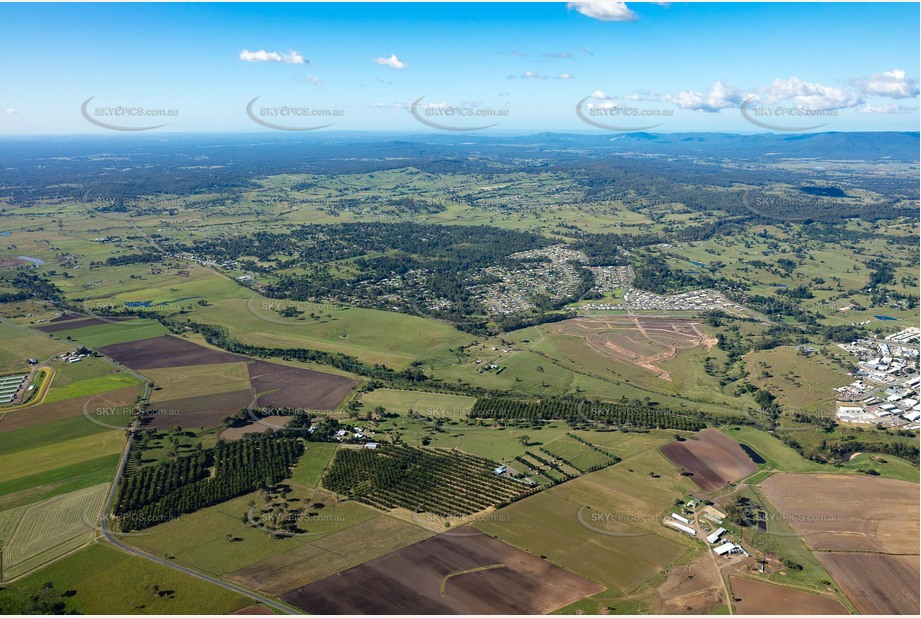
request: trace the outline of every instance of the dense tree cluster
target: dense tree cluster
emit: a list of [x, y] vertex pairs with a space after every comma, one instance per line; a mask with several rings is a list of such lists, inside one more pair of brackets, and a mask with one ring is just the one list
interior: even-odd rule
[[247, 436], [235, 442], [219, 441], [216, 446], [191, 456], [153, 466], [139, 468], [125, 478], [117, 498], [115, 513], [122, 531], [140, 530], [259, 489], [276, 484], [290, 476], [291, 469], [303, 452], [303, 444], [299, 439], [278, 433], [267, 433]]

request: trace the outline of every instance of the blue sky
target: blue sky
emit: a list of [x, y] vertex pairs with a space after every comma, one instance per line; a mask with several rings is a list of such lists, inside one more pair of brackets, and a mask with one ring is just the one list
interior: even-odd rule
[[[107, 133], [81, 114], [81, 105], [92, 96], [86, 112], [93, 119], [121, 127], [167, 126], [152, 131], [209, 132], [269, 131], [259, 120], [294, 129], [332, 123], [331, 130], [439, 131], [430, 125], [466, 128], [495, 124], [491, 131], [579, 131], [628, 130], [656, 124], [654, 131], [762, 132], [822, 125], [819, 130], [919, 130], [919, 5], [915, 3], [782, 4], [777, 3], [562, 3], [458, 4], [4, 4], [0, 9], [0, 134]], [[175, 116], [160, 118], [104, 114], [115, 107], [176, 110]], [[295, 108], [302, 114], [281, 116], [278, 108]], [[413, 116], [410, 105], [423, 96]], [[259, 97], [248, 115], [247, 103]]]

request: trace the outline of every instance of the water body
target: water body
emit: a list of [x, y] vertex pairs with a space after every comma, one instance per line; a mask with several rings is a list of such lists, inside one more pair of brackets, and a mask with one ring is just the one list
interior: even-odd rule
[[745, 444], [739, 443], [744, 452], [751, 458], [754, 463], [759, 464], [763, 464], [767, 462], [753, 449], [749, 446]]
[[694, 261], [688, 260], [691, 264], [701, 267], [703, 267], [702, 268], [707, 266], [706, 264]]
[[767, 285], [769, 285], [773, 287], [784, 288], [782, 289], [787, 289], [788, 286], [786, 284], [772, 283], [771, 283]]
[[898, 318], [887, 316], [883, 316], [875, 315], [873, 317], [881, 321], [898, 321]]
[[145, 308], [165, 306], [189, 300], [197, 299], [202, 297], [195, 296], [193, 297], [186, 297], [173, 300], [160, 302], [155, 304], [151, 301], [135, 301], [125, 302], [125, 307], [130, 308]]
[[12, 235], [12, 232], [8, 231], [0, 231], [0, 237], [8, 237]]
[[41, 265], [45, 263], [43, 260], [36, 258], [25, 256], [18, 256], [18, 259], [24, 260], [32, 263], [35, 265]]

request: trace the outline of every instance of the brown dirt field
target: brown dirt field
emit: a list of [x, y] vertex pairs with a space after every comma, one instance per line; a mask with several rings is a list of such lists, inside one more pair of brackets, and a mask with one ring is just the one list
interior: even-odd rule
[[759, 614], [774, 615], [780, 614], [791, 615], [817, 614], [822, 615], [845, 615], [849, 613], [845, 606], [836, 599], [760, 581], [754, 581], [746, 578], [730, 577], [730, 587], [735, 599], [736, 613], [742, 615], [755, 615]]
[[149, 415], [142, 426], [146, 428], [169, 428], [177, 425], [186, 428], [213, 427], [219, 425], [225, 417], [246, 408], [252, 402], [252, 393], [247, 390], [238, 390], [220, 394], [191, 397], [160, 402], [152, 406], [160, 411], [156, 414]]
[[49, 320], [52, 323], [73, 320], [80, 318], [86, 317], [85, 315], [77, 313], [66, 313]]
[[723, 585], [717, 571], [709, 555], [704, 555], [687, 565], [676, 568], [669, 573], [668, 578], [657, 590], [662, 604], [652, 613], [663, 614], [692, 614], [699, 615], [713, 613], [714, 608], [725, 604]]
[[231, 441], [235, 441], [241, 439], [248, 433], [262, 433], [269, 429], [274, 429], [286, 426], [294, 418], [290, 416], [284, 417], [267, 417], [260, 423], [254, 422], [242, 427], [237, 427], [225, 429], [220, 435], [220, 439]]
[[333, 410], [344, 399], [355, 385], [354, 381], [341, 376], [329, 374], [257, 360], [251, 363], [248, 367], [251, 382], [256, 393], [260, 394], [257, 405], [261, 407], [270, 406], [283, 406], [324, 410]]
[[[572, 574], [493, 538], [468, 529], [469, 536], [439, 535], [285, 594], [281, 599], [314, 614], [545, 614], [604, 590], [603, 586]], [[460, 572], [493, 565], [503, 566], [477, 572]]]
[[909, 553], [918, 551], [921, 492], [918, 484], [899, 480], [858, 475], [800, 474], [776, 473], [760, 484], [769, 500], [806, 544], [814, 550], [875, 551], [887, 553]]
[[62, 323], [48, 324], [50, 325], [37, 327], [37, 330], [47, 333], [52, 333], [67, 330], [97, 325], [107, 323], [102, 320], [95, 318], [86, 318]]
[[816, 556], [842, 589], [849, 600], [861, 614], [894, 614], [917, 615], [921, 604], [918, 584], [921, 573], [919, 565], [919, 556], [898, 556], [882, 554], [852, 553], [830, 553], [816, 552]]
[[176, 367], [194, 365], [230, 363], [238, 362], [245, 357], [205, 347], [172, 335], [161, 336], [137, 341], [101, 346], [98, 351], [135, 370]]
[[10, 431], [82, 415], [82, 407], [89, 399], [93, 410], [98, 407], [113, 407], [133, 404], [140, 393], [140, 386], [133, 386], [100, 394], [64, 400], [46, 404], [41, 404], [6, 413], [0, 421], [0, 432]]
[[676, 441], [660, 447], [660, 451], [675, 465], [692, 474], [689, 478], [703, 490], [709, 493], [719, 489], [729, 482], [743, 479], [758, 470], [754, 463], [735, 441], [718, 430], [710, 428], [703, 430], [694, 435], [699, 439], [688, 439], [682, 442]]

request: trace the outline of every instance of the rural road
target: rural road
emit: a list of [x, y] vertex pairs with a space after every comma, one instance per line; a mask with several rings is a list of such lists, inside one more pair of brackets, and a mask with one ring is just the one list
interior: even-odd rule
[[[106, 516], [102, 517], [101, 530], [106, 540], [116, 547], [125, 552], [208, 582], [250, 598], [271, 608], [283, 614], [299, 614], [302, 613], [272, 599], [214, 577], [206, 575], [189, 568], [174, 563], [166, 559], [156, 557], [126, 544], [117, 538], [116, 534], [111, 531], [107, 515], [111, 512], [124, 471], [132, 443], [133, 434], [137, 427], [136, 423], [128, 430], [131, 434], [127, 440], [121, 456], [113, 484], [103, 512]], [[123, 367], [119, 367], [140, 378], [141, 376]], [[149, 388], [145, 388], [144, 401], [149, 394]]]

